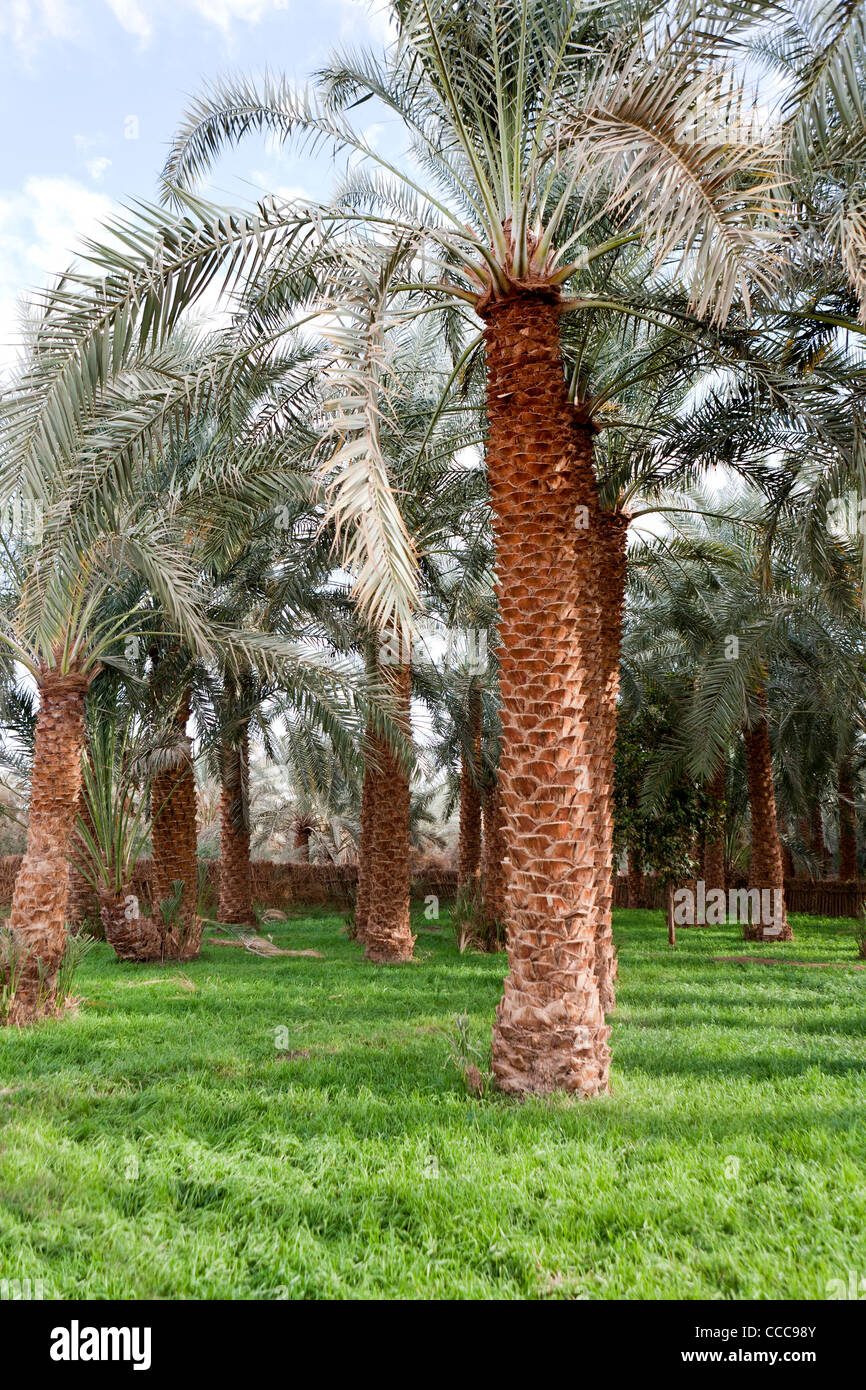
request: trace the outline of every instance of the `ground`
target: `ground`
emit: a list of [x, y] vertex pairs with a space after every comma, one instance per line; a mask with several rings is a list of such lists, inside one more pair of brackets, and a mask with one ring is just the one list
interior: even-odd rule
[[671, 951], [659, 913], [616, 913], [621, 977], [613, 1033], [612, 1095], [597, 1101], [518, 1102], [470, 1095], [449, 1058], [454, 1015], [466, 1013], [473, 1041], [486, 1049], [505, 958], [458, 954], [447, 925], [436, 931], [418, 914], [417, 962], [393, 968], [365, 965], [337, 915], [308, 913], [273, 929], [278, 944], [321, 950], [323, 959], [255, 958], [238, 950], [206, 947], [200, 960], [182, 968], [121, 965], [102, 944], [84, 961], [76, 988], [84, 998], [79, 1015], [26, 1032], [0, 1031], [0, 1279], [42, 1279], [45, 1297], [271, 1299], [305, 1297], [825, 1298], [829, 1281], [866, 1277], [866, 972], [856, 971], [853, 923], [794, 919], [795, 943], [772, 950], [773, 958], [846, 962], [839, 970], [713, 963], [714, 954], [768, 955], [767, 946], [744, 947], [735, 928], [681, 930]]

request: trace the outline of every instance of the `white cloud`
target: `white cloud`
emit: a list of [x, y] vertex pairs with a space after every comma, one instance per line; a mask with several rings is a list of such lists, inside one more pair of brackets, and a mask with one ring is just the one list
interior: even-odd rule
[[148, 42], [152, 34], [152, 26], [150, 17], [138, 0], [106, 0], [106, 2], [120, 24], [126, 31], [139, 38], [144, 43]]
[[235, 20], [241, 20], [250, 24], [258, 23], [270, 12], [289, 9], [288, 0], [193, 0], [193, 7], [203, 18], [227, 31]]
[[7, 367], [15, 360], [19, 339], [20, 297], [23, 291], [43, 287], [71, 262], [82, 237], [98, 235], [100, 224], [112, 211], [112, 202], [105, 194], [94, 191], [73, 179], [30, 176], [20, 190], [0, 192], [0, 365]]
[[271, 195], [288, 203], [297, 201], [306, 202], [316, 202], [309, 190], [300, 185], [288, 185], [275, 183], [272, 176], [267, 170], [255, 169], [250, 172], [250, 181], [257, 197]]
[[112, 163], [112, 159], [104, 157], [96, 157], [86, 162], [87, 171], [94, 182], [101, 182], [105, 173]]
[[78, 14], [69, 0], [5, 0], [0, 10], [0, 39], [6, 40], [29, 62], [42, 42], [48, 39], [63, 40], [73, 40], [78, 34]]
[[[229, 38], [233, 26], [239, 22], [252, 26], [281, 12], [298, 11], [305, 0], [102, 0], [123, 30], [147, 45], [161, 22], [170, 20], [180, 10], [189, 11], [218, 28]], [[39, 47], [48, 40], [72, 41], [81, 39], [88, 20], [90, 39], [101, 21], [94, 0], [0, 0], [0, 39], [5, 39], [29, 63]], [[385, 0], [325, 0], [326, 7], [335, 11], [335, 38], [385, 41], [394, 34]]]
[[392, 22], [388, 6], [384, 0], [334, 0], [342, 13], [339, 36], [341, 40], [360, 36], [365, 39], [386, 43], [395, 37], [396, 31]]

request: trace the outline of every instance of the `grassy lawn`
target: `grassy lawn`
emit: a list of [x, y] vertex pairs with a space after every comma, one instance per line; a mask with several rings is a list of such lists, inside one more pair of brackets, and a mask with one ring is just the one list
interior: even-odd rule
[[712, 963], [720, 953], [853, 962], [856, 951], [850, 923], [793, 919], [797, 941], [786, 947], [744, 946], [735, 928], [680, 930], [677, 949], [669, 951], [660, 914], [622, 911], [615, 918], [620, 957], [619, 1007], [613, 1024], [613, 1095], [594, 1102], [474, 1100], [449, 1062], [448, 1031], [455, 1013], [468, 1013], [474, 1039], [486, 1047], [505, 959], [457, 954], [452, 936], [419, 919], [418, 961], [402, 968], [370, 967], [342, 934], [339, 916], [311, 913], [273, 929], [278, 945], [320, 949], [323, 959], [255, 958], [241, 951], [206, 947], [200, 960], [182, 968], [122, 965], [103, 944], [86, 959], [77, 983], [85, 1002], [78, 1016], [22, 1033], [0, 1029], [0, 1278], [42, 1278], [47, 1298], [504, 1297], [823, 1298], [829, 1279], [866, 1274], [866, 971]]

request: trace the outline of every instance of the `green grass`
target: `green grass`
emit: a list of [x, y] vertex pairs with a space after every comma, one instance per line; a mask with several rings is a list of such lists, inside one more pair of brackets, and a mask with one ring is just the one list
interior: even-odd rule
[[398, 968], [371, 967], [341, 933], [339, 917], [312, 914], [274, 929], [279, 944], [321, 949], [324, 959], [255, 959], [237, 950], [207, 947], [200, 960], [182, 968], [122, 965], [103, 944], [86, 959], [76, 986], [86, 1001], [77, 1016], [24, 1032], [0, 1031], [0, 1278], [43, 1278], [48, 1298], [502, 1297], [824, 1298], [829, 1279], [866, 1276], [866, 971], [712, 963], [714, 953], [854, 961], [852, 924], [797, 919], [791, 947], [744, 946], [735, 928], [680, 930], [677, 950], [669, 950], [659, 914], [621, 911], [615, 920], [620, 956], [619, 1006], [613, 1024], [613, 1095], [592, 1102], [473, 1100], [448, 1060], [447, 1030], [455, 1013], [468, 1013], [474, 1038], [486, 1046], [505, 959], [457, 954], [451, 935], [419, 920], [418, 961]]

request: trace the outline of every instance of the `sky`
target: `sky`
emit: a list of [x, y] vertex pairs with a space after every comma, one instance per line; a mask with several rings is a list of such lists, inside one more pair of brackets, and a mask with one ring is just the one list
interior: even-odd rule
[[[22, 296], [68, 266], [80, 238], [98, 235], [100, 221], [132, 200], [157, 201], [157, 181], [170, 141], [188, 102], [208, 79], [230, 73], [285, 73], [302, 84], [336, 46], [380, 45], [387, 36], [387, 20], [380, 0], [0, 0], [0, 120], [5, 139], [0, 174], [0, 370], [14, 362]], [[315, 162], [253, 137], [223, 156], [202, 193], [218, 202], [249, 205], [264, 193], [325, 198], [334, 177], [329, 157], [321, 155]]]

